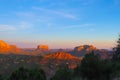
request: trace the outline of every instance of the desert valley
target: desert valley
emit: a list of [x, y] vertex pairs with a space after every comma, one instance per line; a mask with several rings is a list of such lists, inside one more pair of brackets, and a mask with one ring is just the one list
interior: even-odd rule
[[67, 49], [49, 49], [49, 46], [47, 45], [39, 45], [35, 48], [19, 48], [15, 45], [7, 44], [5, 41], [1, 40], [0, 41], [0, 70], [0, 74], [5, 75], [10, 75], [12, 71], [16, 70], [20, 67], [26, 67], [31, 69], [32, 68], [37, 68], [41, 67], [45, 72], [48, 77], [48, 79], [55, 74], [56, 70], [64, 65], [68, 65], [70, 69], [74, 69], [75, 68], [80, 64], [82, 60], [85, 55], [90, 53], [90, 52], [94, 51], [96, 55], [98, 55], [101, 59], [105, 60], [106, 59], [110, 59], [112, 55], [112, 51], [110, 51], [106, 49], [98, 49], [92, 45], [82, 45], [78, 46], [73, 49], [65, 50]]

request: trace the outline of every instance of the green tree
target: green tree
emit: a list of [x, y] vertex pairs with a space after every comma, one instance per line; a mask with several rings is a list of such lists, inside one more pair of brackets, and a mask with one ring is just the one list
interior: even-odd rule
[[[98, 56], [94, 55], [94, 52], [93, 52], [89, 54], [86, 54], [83, 60], [82, 60], [80, 69], [82, 74], [81, 74], [83, 78], [86, 78], [90, 80], [94, 79], [96, 76], [96, 78], [100, 77], [100, 74], [99, 69], [101, 66], [100, 67], [100, 62]], [[97, 74], [96, 75], [96, 73], [97, 73]]]
[[29, 80], [46, 80], [46, 76], [43, 70], [41, 69], [32, 69], [34, 70], [30, 70], [30, 74], [29, 77], [30, 75]]
[[120, 61], [120, 34], [119, 36], [119, 40], [118, 38], [117, 44], [115, 48], [113, 48], [114, 53], [113, 54], [113, 59], [112, 57], [113, 61]]
[[8, 80], [46, 80], [46, 77], [44, 71], [41, 69], [34, 69], [30, 70], [22, 67], [12, 73]]
[[0, 80], [4, 80], [2, 75], [0, 75]]
[[71, 80], [71, 72], [69, 68], [67, 67], [69, 66], [65, 66], [61, 67], [58, 71], [56, 71], [55, 75], [49, 80]]
[[13, 72], [9, 78], [9, 80], [27, 80], [29, 76], [29, 70], [22, 67], [17, 70]]
[[96, 55], [95, 56], [94, 52], [90, 52], [92, 53], [86, 54], [81, 63], [75, 70], [74, 73], [75, 71], [74, 75], [76, 75], [83, 78], [83, 79], [92, 80], [110, 80], [111, 79], [111, 75], [113, 70], [112, 69], [113, 64], [108, 61], [99, 60], [101, 59]]

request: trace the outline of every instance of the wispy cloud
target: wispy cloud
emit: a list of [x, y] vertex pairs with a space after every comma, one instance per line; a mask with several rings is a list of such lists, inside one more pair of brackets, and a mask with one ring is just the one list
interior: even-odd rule
[[23, 29], [27, 29], [32, 27], [32, 24], [31, 24], [27, 22], [21, 21], [23, 22], [19, 22], [21, 23], [17, 25], [19, 28]]
[[54, 14], [64, 17], [72, 19], [75, 19], [76, 17], [76, 16], [69, 13], [63, 13], [65, 12], [55, 10], [42, 8], [38, 7], [32, 7], [32, 9], [37, 10], [39, 10], [50, 14]]
[[85, 28], [90, 27], [94, 27], [94, 24], [82, 24], [80, 25], [73, 25], [61, 27], [58, 28], [61, 29], [66, 29], [79, 28]]
[[26, 22], [22, 22], [16, 25], [5, 25], [7, 24], [3, 25], [5, 24], [0, 24], [0, 31], [14, 31], [23, 29], [27, 29], [31, 27], [31, 24], [30, 24]]
[[13, 26], [9, 25], [0, 25], [0, 31], [12, 31], [17, 29]]

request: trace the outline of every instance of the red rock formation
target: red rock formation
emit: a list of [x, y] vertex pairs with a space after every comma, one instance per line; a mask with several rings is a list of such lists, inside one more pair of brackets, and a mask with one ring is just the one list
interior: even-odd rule
[[75, 47], [74, 50], [77, 51], [84, 51], [82, 50], [87, 51], [89, 51], [87, 52], [92, 51], [94, 51], [98, 49], [92, 45], [83, 45], [81, 46]]
[[15, 45], [10, 45], [10, 49], [12, 53], [15, 53], [20, 52], [20, 49]]
[[9, 52], [10, 48], [10, 46], [2, 40], [0, 40], [0, 51], [1, 53], [5, 53]]
[[37, 50], [49, 50], [49, 49], [48, 45], [38, 45]]
[[0, 53], [16, 53], [20, 52], [19, 48], [18, 48], [14, 45], [10, 45], [5, 42], [2, 40], [0, 40]]
[[49, 58], [60, 59], [60, 60], [65, 59], [78, 59], [78, 58], [74, 56], [69, 53], [63, 52], [57, 52], [55, 53], [49, 54], [45, 56], [45, 58]]
[[44, 57], [41, 61], [40, 63], [44, 65], [53, 66], [55, 67], [67, 65], [70, 67], [68, 68], [74, 69], [76, 66], [77, 68], [77, 66], [81, 61], [83, 59], [79, 59], [79, 58], [74, 56], [69, 53], [65, 52], [54, 52], [56, 53], [52, 53], [48, 54], [45, 56]]

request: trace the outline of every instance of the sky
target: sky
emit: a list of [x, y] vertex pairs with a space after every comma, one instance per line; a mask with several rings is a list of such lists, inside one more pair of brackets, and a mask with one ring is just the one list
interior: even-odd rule
[[14, 44], [21, 48], [35, 48], [38, 44], [42, 44], [49, 45], [50, 48], [73, 48], [76, 46], [78, 46], [86, 44], [91, 45], [91, 44], [97, 47], [97, 48], [101, 48], [110, 49], [115, 46], [117, 38], [120, 33], [120, 0], [0, 0], [0, 39], [5, 41], [10, 44]]

